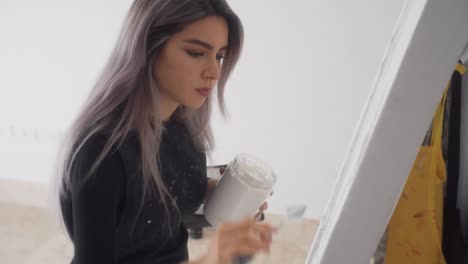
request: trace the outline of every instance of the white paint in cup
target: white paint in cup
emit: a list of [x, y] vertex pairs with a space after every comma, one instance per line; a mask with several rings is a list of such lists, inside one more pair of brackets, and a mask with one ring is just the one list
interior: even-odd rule
[[212, 226], [216, 226], [225, 221], [234, 221], [243, 219], [247, 217], [253, 217], [257, 213], [259, 208], [270, 195], [277, 178], [276, 175], [268, 164], [248, 154], [238, 154], [234, 160], [230, 163], [221, 177], [216, 187], [208, 198], [204, 206], [204, 214], [206, 219]]

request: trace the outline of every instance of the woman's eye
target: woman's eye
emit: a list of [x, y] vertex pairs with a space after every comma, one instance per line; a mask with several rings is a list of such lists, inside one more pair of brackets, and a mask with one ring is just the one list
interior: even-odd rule
[[192, 51], [188, 51], [187, 49], [186, 53], [187, 51], [187, 54], [191, 56], [196, 58], [201, 56], [204, 54], [202, 53]]
[[[186, 49], [187, 54], [191, 56], [192, 57], [196, 58], [200, 57], [204, 55], [204, 53], [198, 52], [187, 50]], [[216, 55], [216, 59], [219, 61], [221, 61], [226, 57], [223, 55]]]

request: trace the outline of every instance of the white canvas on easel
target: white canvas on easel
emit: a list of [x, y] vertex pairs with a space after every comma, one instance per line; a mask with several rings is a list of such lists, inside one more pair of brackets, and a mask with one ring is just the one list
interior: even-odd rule
[[368, 263], [372, 256], [390, 218], [416, 155], [435, 110], [453, 70], [468, 40], [468, 0], [408, 0], [405, 4], [397, 24], [390, 44], [381, 66], [347, 154], [335, 187], [306, 261], [309, 264], [335, 264], [339, 263], [356, 264]]

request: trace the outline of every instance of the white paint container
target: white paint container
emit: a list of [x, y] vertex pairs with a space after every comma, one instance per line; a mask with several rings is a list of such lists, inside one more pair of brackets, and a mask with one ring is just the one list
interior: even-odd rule
[[238, 154], [234, 160], [230, 163], [221, 177], [216, 187], [208, 198], [204, 206], [204, 216], [211, 225], [216, 227], [221, 223], [227, 221], [235, 221], [243, 219], [247, 217], [254, 217], [258, 210], [265, 200], [269, 197], [277, 178], [271, 167], [264, 162], [248, 154]]

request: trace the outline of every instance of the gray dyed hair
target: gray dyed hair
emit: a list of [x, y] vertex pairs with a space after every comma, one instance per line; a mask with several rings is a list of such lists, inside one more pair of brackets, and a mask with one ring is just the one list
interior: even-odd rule
[[[159, 93], [152, 76], [152, 62], [172, 35], [183, 30], [186, 25], [208, 16], [224, 17], [228, 25], [228, 48], [221, 69], [217, 92], [220, 111], [226, 117], [224, 90], [227, 81], [239, 58], [243, 43], [243, 28], [240, 20], [224, 0], [135, 0], [129, 9], [116, 44], [111, 54], [81, 111], [74, 122], [65, 138], [62, 151], [59, 157], [57, 181], [55, 185], [58, 192], [55, 197], [68, 194], [71, 186], [70, 177], [72, 164], [85, 143], [93, 136], [106, 130], [111, 130], [106, 146], [84, 179], [92, 174], [112, 148], [121, 144], [131, 130], [136, 131], [140, 144], [140, 166], [144, 181], [144, 196], [150, 185], [154, 183], [169, 216], [168, 200], [174, 201], [162, 180], [158, 166], [160, 145], [162, 137], [162, 121], [158, 112]], [[199, 109], [189, 109], [181, 106], [177, 111], [189, 130], [197, 147], [209, 155], [214, 147], [214, 139], [210, 125], [211, 105], [213, 98], [209, 97]]]

